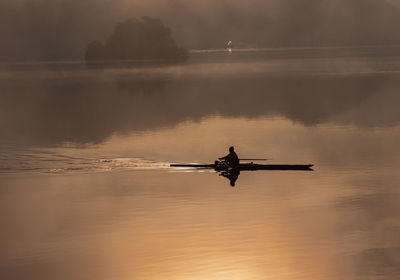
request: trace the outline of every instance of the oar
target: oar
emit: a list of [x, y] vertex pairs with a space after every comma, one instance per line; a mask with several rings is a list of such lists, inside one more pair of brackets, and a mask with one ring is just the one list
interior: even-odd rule
[[255, 159], [243, 158], [245, 159], [241, 158], [238, 160], [251, 160], [258, 161], [262, 161], [271, 160], [269, 159]]

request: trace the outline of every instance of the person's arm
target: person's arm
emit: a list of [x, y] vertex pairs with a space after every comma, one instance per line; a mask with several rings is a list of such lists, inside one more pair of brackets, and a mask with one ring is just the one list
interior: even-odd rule
[[230, 155], [226, 155], [228, 156], [220, 157], [219, 160], [224, 160]]

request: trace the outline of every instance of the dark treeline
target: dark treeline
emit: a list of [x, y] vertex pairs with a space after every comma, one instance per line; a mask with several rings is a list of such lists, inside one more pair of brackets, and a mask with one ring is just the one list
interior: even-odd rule
[[144, 17], [140, 19], [130, 19], [124, 22], [118, 23], [112, 34], [104, 44], [100, 41], [94, 41], [88, 45], [85, 57], [86, 61], [101, 60], [116, 60], [139, 59], [181, 59], [188, 53], [185, 49], [178, 47], [171, 35], [171, 30], [162, 24], [161, 20]]
[[95, 40], [104, 41], [111, 33], [116, 23], [134, 17], [148, 16], [161, 19], [171, 29], [176, 43], [188, 49], [223, 48], [228, 40], [244, 43], [248, 46], [259, 47], [311, 46], [377, 45], [400, 44], [400, 33], [397, 29], [400, 24], [400, 10], [396, 1], [384, 0], [261, 0], [236, 1], [230, 0], [215, 1], [211, 0], [195, 1], [180, 0], [172, 1], [150, 0], [146, 1], [135, 0], [3, 0], [0, 3], [0, 61], [9, 60], [50, 60], [83, 59], [87, 44]]

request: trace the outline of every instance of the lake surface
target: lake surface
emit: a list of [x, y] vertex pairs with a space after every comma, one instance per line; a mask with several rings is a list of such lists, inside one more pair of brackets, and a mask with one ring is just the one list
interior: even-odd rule
[[[225, 52], [217, 51], [196, 51], [184, 64], [164, 65], [130, 64], [89, 66], [79, 63], [41, 63], [2, 65], [0, 72], [0, 279], [295, 279], [400, 279], [400, 273], [400, 112], [400, 59], [392, 49], [365, 48], [329, 49], [274, 49]], [[268, 163], [315, 164], [314, 171], [269, 171], [241, 172], [235, 187], [231, 187], [228, 180], [214, 171], [170, 168], [169, 163], [208, 163], [225, 154], [232, 144], [241, 158], [269, 158]]]

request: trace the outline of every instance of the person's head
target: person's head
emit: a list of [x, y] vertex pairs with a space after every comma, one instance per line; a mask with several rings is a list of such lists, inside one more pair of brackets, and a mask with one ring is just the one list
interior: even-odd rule
[[232, 145], [229, 149], [230, 154], [231, 153], [234, 152], [234, 147]]

